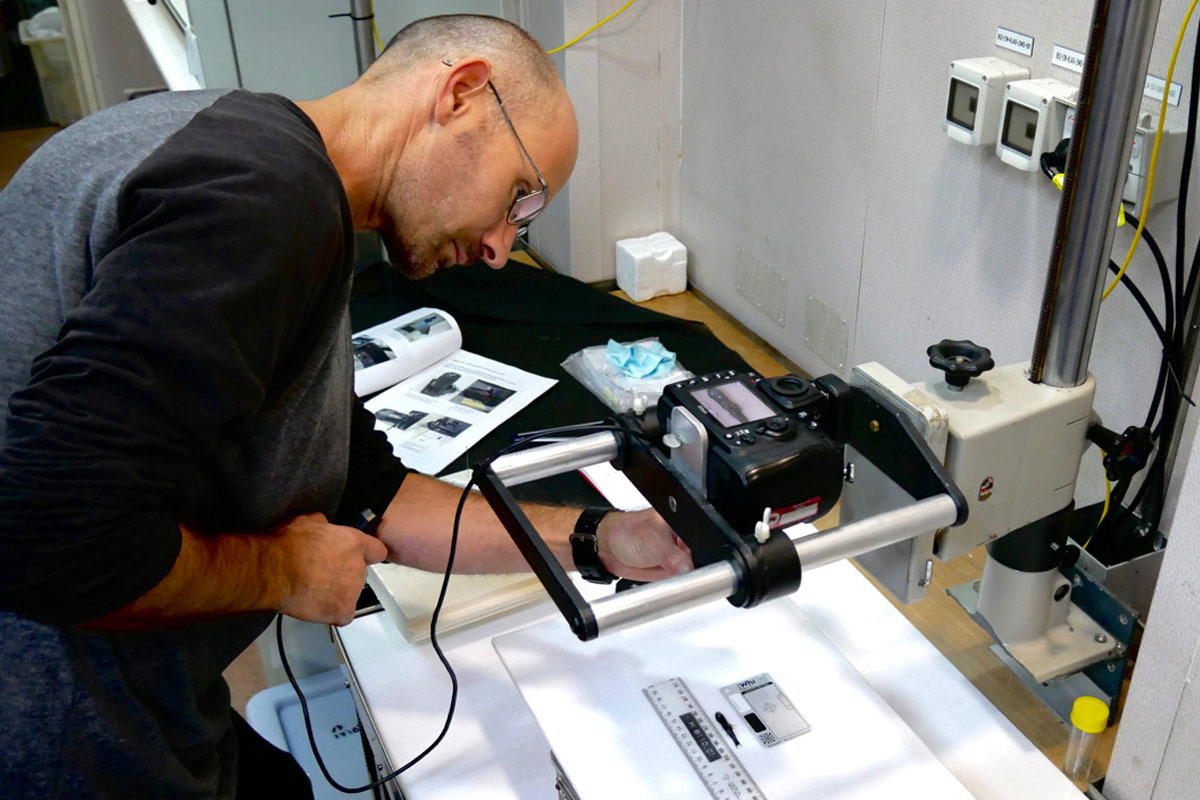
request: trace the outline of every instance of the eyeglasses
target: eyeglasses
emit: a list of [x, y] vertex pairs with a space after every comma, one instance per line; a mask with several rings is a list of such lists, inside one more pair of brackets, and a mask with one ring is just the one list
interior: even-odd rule
[[547, 196], [547, 185], [518, 135], [498, 93], [490, 79], [488, 85], [498, 101], [501, 111], [521, 150], [540, 183], [541, 188], [530, 192], [518, 189], [517, 194], [508, 212], [507, 219], [508, 223], [519, 226], [527, 225], [542, 211], [546, 204]]

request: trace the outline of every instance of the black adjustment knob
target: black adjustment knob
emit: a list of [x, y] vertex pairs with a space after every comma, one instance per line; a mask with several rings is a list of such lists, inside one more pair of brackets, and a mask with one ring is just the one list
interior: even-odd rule
[[971, 379], [994, 367], [994, 363], [989, 349], [978, 345], [968, 340], [953, 340], [945, 339], [940, 342], [927, 348], [930, 365], [946, 373], [946, 381], [953, 390], [962, 390]]
[[1074, 566], [1079, 560], [1081, 556], [1081, 549], [1073, 544], [1069, 544], [1064, 547], [1060, 560], [1060, 568], [1064, 569], [1068, 569]]

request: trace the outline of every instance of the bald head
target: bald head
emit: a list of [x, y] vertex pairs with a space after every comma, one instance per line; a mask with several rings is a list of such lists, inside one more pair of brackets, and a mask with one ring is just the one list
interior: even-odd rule
[[533, 120], [546, 120], [566, 99], [565, 90], [554, 66], [539, 43], [520, 27], [497, 17], [467, 14], [457, 14], [431, 17], [410, 23], [396, 34], [376, 61], [360, 79], [367, 84], [386, 81], [406, 75], [431, 63], [455, 64], [468, 57], [483, 57], [491, 63], [493, 81], [503, 95], [505, 104], [510, 114]]
[[[400, 30], [373, 66], [353, 84], [320, 100], [298, 103], [318, 128], [345, 188], [356, 229], [379, 231], [395, 264], [408, 275], [422, 277], [444, 266], [482, 261], [496, 268], [504, 265], [521, 221], [517, 203], [522, 197], [552, 199], [568, 180], [578, 154], [578, 128], [567, 92], [542, 47], [520, 28], [496, 17], [453, 15], [420, 20]], [[520, 208], [534, 208], [538, 199], [522, 202]]]

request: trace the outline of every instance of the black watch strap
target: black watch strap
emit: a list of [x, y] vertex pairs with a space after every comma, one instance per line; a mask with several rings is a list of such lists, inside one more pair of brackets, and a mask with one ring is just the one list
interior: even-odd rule
[[609, 584], [617, 577], [605, 568], [599, 558], [596, 532], [603, 517], [614, 509], [603, 507], [589, 507], [582, 512], [575, 524], [574, 532], [569, 537], [574, 564], [583, 579], [594, 583]]

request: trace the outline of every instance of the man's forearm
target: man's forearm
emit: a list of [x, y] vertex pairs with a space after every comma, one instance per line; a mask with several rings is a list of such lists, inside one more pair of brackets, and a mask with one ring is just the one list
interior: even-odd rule
[[[389, 560], [426, 570], [440, 572], [445, 570], [454, 518], [461, 490], [448, 484], [413, 473], [407, 477], [383, 516], [378, 532], [380, 539], [388, 546]], [[455, 571], [469, 573], [526, 571], [529, 566], [484, 498], [473, 492], [465, 506], [460, 529]], [[573, 569], [568, 538], [580, 513], [579, 509], [525, 503], [522, 509], [564, 567]]]
[[179, 554], [170, 572], [150, 591], [118, 610], [86, 624], [85, 628], [100, 630], [138, 630], [158, 628], [212, 617], [277, 609], [285, 595], [287, 579], [277, 535], [200, 534], [180, 525], [182, 540]]
[[133, 630], [169, 627], [199, 620], [259, 611], [277, 611], [306, 621], [346, 625], [352, 618], [356, 601], [364, 583], [366, 566], [384, 559], [387, 551], [378, 540], [354, 529], [329, 523], [322, 513], [310, 513], [294, 517], [270, 530], [241, 534], [200, 534], [180, 525], [182, 540], [180, 552], [169, 573], [151, 590], [115, 612], [88, 623], [84, 627], [103, 630]]

